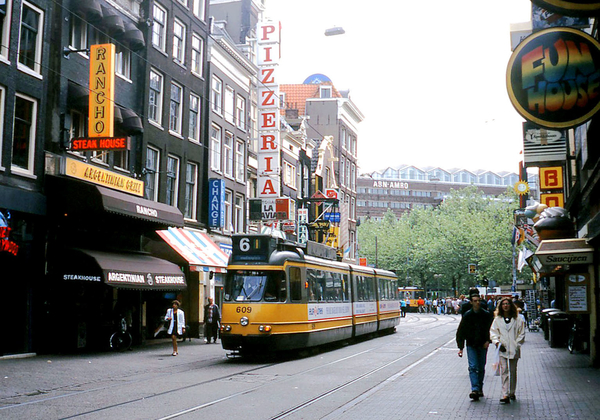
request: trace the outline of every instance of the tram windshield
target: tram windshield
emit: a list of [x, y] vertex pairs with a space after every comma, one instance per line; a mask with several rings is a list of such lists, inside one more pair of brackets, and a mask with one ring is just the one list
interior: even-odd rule
[[224, 301], [260, 301], [262, 300], [275, 302], [278, 301], [285, 301], [285, 287], [281, 287], [282, 281], [285, 282], [281, 272], [248, 270], [242, 270], [238, 271], [228, 272], [225, 284], [225, 290]]

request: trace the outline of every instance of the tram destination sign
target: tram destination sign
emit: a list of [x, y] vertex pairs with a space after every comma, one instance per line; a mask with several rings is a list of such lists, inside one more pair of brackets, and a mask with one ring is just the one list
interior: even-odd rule
[[92, 138], [79, 137], [81, 138], [74, 138], [71, 142], [70, 151], [121, 151], [129, 149], [129, 142], [127, 137], [114, 137]]

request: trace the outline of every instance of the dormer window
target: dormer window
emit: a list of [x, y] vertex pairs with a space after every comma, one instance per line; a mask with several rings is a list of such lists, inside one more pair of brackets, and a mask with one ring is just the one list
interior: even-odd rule
[[321, 86], [320, 89], [320, 98], [331, 98], [332, 96], [332, 87], [330, 86]]

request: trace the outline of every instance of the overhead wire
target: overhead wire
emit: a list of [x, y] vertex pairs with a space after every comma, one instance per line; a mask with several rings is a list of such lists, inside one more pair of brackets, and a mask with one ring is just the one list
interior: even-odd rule
[[[99, 34], [115, 42], [119, 47], [127, 49], [130, 53], [132, 58], [136, 58], [151, 68], [155, 68], [164, 75], [169, 75], [174, 82], [186, 88], [189, 92], [203, 101], [204, 106], [208, 106], [209, 110], [213, 110], [213, 104], [211, 96], [207, 98], [205, 92], [199, 93], [191, 88], [191, 86], [180, 83], [170, 74], [168, 70], [163, 68], [163, 62], [152, 62], [148, 60], [143, 56], [127, 47], [128, 45], [112, 37], [99, 26], [95, 25], [76, 12], [67, 7], [56, 0], [52, 0], [53, 3], [70, 14], [72, 18], [80, 19], [86, 25], [86, 29], [91, 28]], [[59, 77], [85, 88], [94, 93], [94, 90], [78, 84], [60, 72], [42, 62], [33, 62], [40, 67], [45, 69], [49, 72], [53, 73]], [[269, 89], [281, 104], [282, 96], [279, 91], [273, 91], [270, 86], [265, 85], [256, 75], [252, 75], [256, 81], [256, 85]], [[228, 121], [226, 116], [230, 116], [232, 120], [236, 120], [236, 114], [228, 111], [221, 104], [220, 108], [222, 116]], [[210, 31], [205, 29], [201, 24], [196, 27], [208, 38], [210, 38], [217, 43], [219, 41], [214, 37]], [[304, 119], [305, 124], [313, 130], [319, 136], [321, 141], [325, 136], [320, 132], [318, 128], [313, 126], [308, 119]], [[203, 142], [200, 138], [197, 143], [193, 143], [203, 148], [210, 152], [210, 148], [209, 141]], [[151, 121], [146, 114], [131, 110], [139, 117], [145, 120]], [[7, 55], [14, 50], [9, 46], [1, 43], [1, 47], [8, 51]], [[341, 154], [342, 150], [334, 143], [332, 146], [337, 154]], [[244, 121], [245, 131], [247, 132], [251, 131], [252, 127], [248, 127], [249, 125], [247, 120]], [[205, 42], [203, 48], [202, 54], [205, 55], [208, 47]], [[147, 41], [145, 49], [152, 45], [151, 39]], [[164, 100], [167, 96], [163, 93], [167, 89], [163, 89], [162, 95], [164, 104]], [[205, 81], [206, 84], [204, 88], [205, 91], [210, 81]], [[356, 153], [349, 152], [356, 160]], [[113, 105], [118, 106], [118, 104], [113, 100]], [[221, 92], [222, 99], [224, 97], [223, 90]], [[246, 107], [246, 116], [249, 114]], [[254, 140], [250, 136], [248, 140]], [[183, 119], [183, 109], [182, 111], [182, 121]], [[203, 60], [203, 65], [206, 63]], [[212, 86], [210, 89], [212, 93]], [[160, 124], [162, 128], [162, 121]], [[88, 36], [90, 31], [88, 30]], [[357, 170], [358, 165], [356, 164]]]

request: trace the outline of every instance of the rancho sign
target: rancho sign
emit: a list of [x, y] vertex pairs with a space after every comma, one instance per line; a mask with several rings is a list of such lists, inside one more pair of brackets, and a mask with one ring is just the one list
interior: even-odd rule
[[593, 38], [580, 30], [564, 27], [557, 27], [540, 31], [528, 37], [515, 49], [508, 63], [507, 76], [507, 89], [512, 104], [525, 119], [547, 128], [570, 128], [586, 122], [600, 109], [600, 44]]

